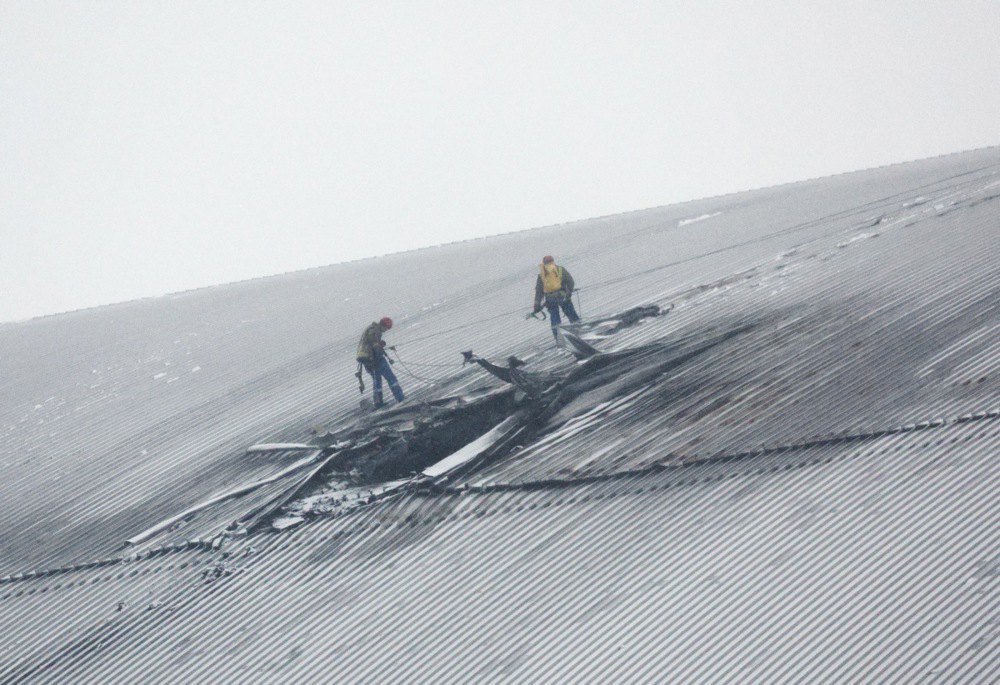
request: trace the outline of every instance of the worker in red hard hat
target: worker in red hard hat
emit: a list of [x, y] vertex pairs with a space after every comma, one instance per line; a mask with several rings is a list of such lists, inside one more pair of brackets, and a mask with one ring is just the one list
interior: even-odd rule
[[373, 383], [373, 400], [376, 409], [384, 406], [382, 391], [382, 378], [385, 378], [396, 401], [401, 403], [404, 399], [403, 392], [391, 368], [391, 362], [386, 355], [385, 350], [386, 343], [382, 339], [383, 333], [392, 328], [393, 323], [391, 318], [385, 316], [379, 321], [371, 323], [365, 330], [363, 334], [357, 350], [357, 360], [361, 366], [371, 374]]
[[580, 318], [575, 310], [571, 299], [574, 288], [574, 281], [568, 270], [556, 264], [552, 256], [548, 255], [543, 258], [536, 281], [533, 313], [538, 313], [542, 308], [543, 302], [549, 313], [553, 333], [558, 343], [558, 335], [557, 326], [561, 325], [560, 309], [565, 313], [571, 323], [578, 322]]

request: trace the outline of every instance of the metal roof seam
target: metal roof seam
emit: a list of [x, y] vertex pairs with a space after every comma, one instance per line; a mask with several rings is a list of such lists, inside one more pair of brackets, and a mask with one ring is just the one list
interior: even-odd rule
[[[926, 420], [881, 431], [870, 431], [854, 435], [824, 436], [814, 441], [764, 448], [768, 451], [780, 451], [790, 449], [799, 449], [817, 444], [840, 441], [846, 441], [879, 437], [892, 433], [902, 433], [935, 428], [951, 424], [992, 419], [1000, 415], [999, 410], [986, 410], [951, 418]], [[87, 567], [95, 564], [108, 565], [127, 561], [127, 558], [114, 558], [63, 567], [21, 573], [0, 578], [0, 584], [20, 580], [33, 578], [37, 575], [45, 575], [68, 572], [83, 567]], [[212, 542], [194, 539], [165, 548], [159, 548], [158, 554], [181, 550], [193, 546], [210, 546]], [[759, 456], [761, 450], [718, 458], [727, 460], [749, 456]], [[626, 476], [637, 475], [641, 472], [613, 475], [617, 476], [624, 475]], [[705, 459], [700, 461], [690, 463], [704, 463]], [[521, 488], [529, 485], [521, 483]], [[494, 485], [493, 489], [504, 485]], [[474, 486], [470, 491], [477, 491]]]
[[[832, 463], [834, 456], [817, 456], [764, 468], [757, 468], [749, 472], [739, 472], [691, 478], [659, 485], [653, 484], [647, 488], [651, 492], [658, 488], [682, 488], [694, 485], [716, 482], [731, 478], [745, 477], [750, 472], [761, 474], [775, 474], [790, 470]], [[377, 521], [367, 521], [356, 527], [338, 531], [325, 539], [350, 536], [368, 532], [371, 528], [380, 526], [390, 529], [394, 527], [420, 525], [436, 525], [446, 519], [439, 516], [420, 520], [413, 514], [407, 514], [404, 520], [383, 517]], [[55, 569], [50, 572], [32, 572], [22, 575], [17, 580], [28, 581], [48, 575], [66, 573], [77, 570], [107, 567], [113, 565], [121, 565], [152, 558], [153, 554], [137, 555], [130, 558], [103, 560], [70, 568]], [[512, 511], [519, 512], [562, 505], [563, 499], [541, 503], [532, 503], [526, 506], [522, 504], [515, 507], [506, 507], [502, 510], [486, 510], [482, 509], [469, 511], [461, 516], [452, 516], [452, 521], [496, 515]], [[631, 496], [645, 494], [647, 487], [640, 487], [635, 490], [604, 494], [584, 495], [579, 498], [579, 502], [588, 502], [592, 499], [597, 501], [607, 497]], [[197, 540], [173, 546], [171, 551], [180, 552], [199, 548], [211, 551], [212, 546]], [[988, 434], [984, 433], [979, 435], [972, 433], [962, 436], [966, 441], [994, 436], [998, 433]], [[859, 451], [841, 453], [839, 460], [856, 458], [864, 454]], [[659, 472], [629, 474], [629, 480], [637, 480], [646, 475], [653, 475]], [[835, 441], [807, 445], [799, 449], [808, 449], [814, 447], [835, 444]], [[605, 479], [587, 481], [576, 485], [589, 485], [599, 482], [604, 482]], [[921, 444], [908, 446], [926, 448], [933, 445], [929, 441]], [[894, 451], [898, 451], [905, 446], [897, 444]], [[784, 451], [792, 448], [787, 446], [775, 451]], [[227, 559], [228, 555], [220, 555], [219, 559]], [[470, 490], [460, 494], [471, 494], [475, 491]], [[565, 503], [576, 503], [575, 498]], [[210, 558], [205, 564], [213, 563]], [[482, 492], [492, 492], [497, 490], [490, 490]], [[110, 576], [104, 580], [111, 580]], [[137, 571], [132, 571], [133, 576]]]
[[754, 458], [767, 454], [798, 450], [825, 445], [878, 439], [891, 435], [912, 433], [970, 421], [990, 420], [996, 417], [987, 413], [979, 413], [966, 417], [947, 419], [939, 419], [885, 429], [867, 430], [861, 433], [843, 434], [830, 434], [809, 439], [804, 441], [772, 446], [763, 446], [755, 450], [729, 454], [721, 454], [703, 458], [691, 458], [675, 464], [657, 464], [650, 467], [626, 471], [619, 471], [570, 479], [550, 479], [535, 481], [521, 481], [508, 483], [492, 482], [486, 485], [470, 485], [445, 488], [449, 492], [486, 492], [498, 490], [569, 487], [580, 484], [640, 475], [676, 468], [682, 469], [712, 463], [722, 463]]

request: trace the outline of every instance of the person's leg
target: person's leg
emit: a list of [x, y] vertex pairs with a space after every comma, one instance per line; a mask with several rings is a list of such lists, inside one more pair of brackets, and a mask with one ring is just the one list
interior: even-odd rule
[[550, 319], [550, 325], [554, 327], [559, 325], [561, 321], [559, 302], [555, 300], [546, 300], [546, 307], [548, 311]]
[[385, 378], [394, 397], [397, 402], [403, 402], [404, 398], [403, 392], [393, 371], [386, 357], [382, 357], [379, 363], [379, 368], [381, 375]]
[[566, 314], [570, 322], [573, 323], [579, 322], [580, 318], [575, 309], [572, 300], [571, 296], [562, 302], [562, 309]]
[[374, 361], [371, 366], [370, 371], [372, 376], [373, 394], [373, 400], [375, 408], [379, 408], [384, 406], [382, 386], [382, 364], [378, 361]]
[[548, 299], [546, 301], [546, 307], [549, 313], [550, 322], [552, 333], [558, 344], [559, 339], [557, 327], [561, 322], [559, 301]]

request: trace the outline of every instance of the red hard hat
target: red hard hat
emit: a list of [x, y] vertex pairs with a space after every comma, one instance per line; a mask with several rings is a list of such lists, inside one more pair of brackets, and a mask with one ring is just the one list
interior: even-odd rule
[[544, 264], [553, 263], [554, 259], [551, 255], [547, 255], [543, 257], [542, 262]]
[[393, 325], [393, 320], [389, 317], [384, 317], [380, 320], [380, 324], [386, 329], [391, 329]]

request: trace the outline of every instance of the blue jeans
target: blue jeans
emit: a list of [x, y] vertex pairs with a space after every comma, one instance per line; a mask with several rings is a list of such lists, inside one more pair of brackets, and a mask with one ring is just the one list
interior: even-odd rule
[[550, 323], [553, 328], [561, 324], [560, 309], [566, 314], [570, 322], [574, 323], [581, 320], [574, 308], [571, 297], [556, 297], [546, 296], [545, 305], [549, 313], [550, 319]]
[[383, 355], [373, 361], [365, 359], [361, 360], [364, 367], [372, 375], [373, 389], [373, 400], [376, 407], [383, 406], [383, 402], [382, 379], [385, 378], [396, 401], [401, 403], [404, 399], [404, 394], [392, 369], [386, 357]]

